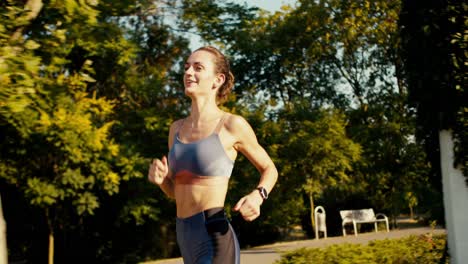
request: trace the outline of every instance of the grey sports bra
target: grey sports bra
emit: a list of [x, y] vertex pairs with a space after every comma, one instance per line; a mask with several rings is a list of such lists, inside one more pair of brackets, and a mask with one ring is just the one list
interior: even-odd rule
[[[181, 182], [190, 183], [195, 183], [191, 180], [187, 181], [187, 177], [208, 176], [221, 176], [230, 177], [234, 166], [234, 161], [228, 157], [220, 140], [218, 134], [221, 128], [225, 118], [223, 115], [215, 130], [210, 136], [190, 143], [184, 143], [179, 140], [179, 131], [176, 132], [173, 145], [169, 153], [169, 166], [172, 171], [177, 183], [177, 177], [184, 178], [186, 179]], [[178, 129], [178, 131], [183, 124], [181, 124]]]

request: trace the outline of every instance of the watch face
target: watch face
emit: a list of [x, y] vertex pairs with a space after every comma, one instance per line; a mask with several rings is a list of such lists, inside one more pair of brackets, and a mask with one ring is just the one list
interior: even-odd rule
[[266, 200], [268, 198], [268, 194], [265, 188], [261, 187], [258, 188], [258, 189], [263, 199]]

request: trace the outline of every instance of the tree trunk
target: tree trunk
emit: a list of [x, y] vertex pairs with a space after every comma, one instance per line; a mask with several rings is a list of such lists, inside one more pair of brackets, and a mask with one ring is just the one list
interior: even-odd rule
[[54, 262], [54, 232], [52, 220], [50, 216], [49, 209], [46, 209], [45, 211], [47, 223], [48, 225], [49, 235], [49, 239], [48, 258], [48, 264], [53, 264]]
[[[43, 6], [42, 0], [28, 0], [25, 5], [24, 9], [28, 11], [25, 18], [26, 20], [30, 21], [36, 18], [41, 10]], [[11, 37], [10, 41], [17, 41], [22, 34], [22, 32], [24, 28], [24, 26], [18, 28]]]
[[48, 260], [48, 264], [53, 264], [54, 262], [54, 236], [53, 232], [50, 232], [49, 235], [49, 249]]
[[6, 264], [8, 263], [7, 250], [6, 231], [6, 221], [4, 220], [3, 213], [1, 198], [0, 196], [0, 264]]
[[454, 167], [454, 149], [453, 139], [451, 131], [444, 130], [439, 132], [440, 149], [441, 159], [441, 165], [443, 192], [445, 217], [447, 232], [447, 239], [451, 263], [457, 264], [465, 263], [468, 258], [468, 227], [468, 215], [466, 209], [466, 203], [468, 200], [468, 189], [466, 186], [462, 171], [458, 168]]
[[314, 214], [315, 207], [314, 205], [313, 194], [311, 193], [309, 193], [310, 208], [311, 212], [310, 214], [312, 229], [314, 232], [315, 234], [316, 226]]

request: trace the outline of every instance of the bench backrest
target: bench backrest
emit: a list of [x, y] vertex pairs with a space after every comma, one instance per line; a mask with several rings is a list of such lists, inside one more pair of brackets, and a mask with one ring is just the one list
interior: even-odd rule
[[375, 216], [374, 212], [372, 208], [368, 209], [350, 210], [344, 210], [340, 211], [341, 218], [346, 222], [352, 222], [352, 220], [361, 221], [371, 221], [375, 220]]

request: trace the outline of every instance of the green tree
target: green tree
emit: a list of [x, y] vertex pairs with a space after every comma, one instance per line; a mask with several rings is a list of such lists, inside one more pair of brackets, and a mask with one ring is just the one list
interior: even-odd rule
[[343, 190], [347, 190], [346, 186], [352, 182], [351, 174], [352, 176], [353, 163], [360, 159], [361, 147], [346, 136], [346, 123], [344, 115], [335, 110], [324, 110], [310, 111], [305, 108], [298, 107], [294, 110], [301, 113], [292, 114], [294, 118], [291, 124], [289, 138], [283, 145], [283, 153], [289, 154], [283, 158], [288, 160], [290, 164], [289, 169], [286, 174], [294, 175], [300, 183], [300, 187], [305, 193], [308, 199], [311, 214], [310, 217], [313, 229], [315, 227], [314, 218], [313, 214], [315, 207], [314, 199], [321, 195], [329, 189], [337, 188]]
[[[397, 23], [401, 7], [401, 1], [313, 1], [303, 0], [293, 7], [285, 7], [280, 11], [273, 14], [240, 6], [229, 10], [229, 3], [216, 4], [212, 1], [186, 1], [192, 6], [199, 3], [204, 7], [198, 11], [187, 9], [185, 15], [190, 19], [189, 24], [196, 28], [205, 39], [224, 47], [233, 59], [233, 68], [238, 80], [235, 90], [241, 104], [255, 105], [266, 110], [287, 137], [294, 137], [294, 131], [286, 124], [291, 120], [308, 120], [295, 110], [298, 102], [305, 101], [310, 109], [332, 106], [344, 112], [348, 121], [346, 128], [351, 139], [362, 146], [362, 159], [353, 165], [353, 177], [358, 184], [341, 198], [346, 199], [353, 193], [366, 198], [371, 205], [391, 211], [394, 216], [406, 207], [405, 192], [417, 190], [419, 198], [425, 193], [426, 183], [428, 167], [419, 141], [415, 141], [415, 109], [408, 106], [406, 84], [403, 78], [402, 60], [398, 52], [400, 41]], [[281, 111], [292, 112], [283, 123]], [[284, 145], [286, 141], [279, 142], [280, 147]], [[224, 19], [230, 13], [230, 20]]]
[[92, 58], [74, 58], [74, 53], [80, 49], [107, 51], [120, 47], [124, 53], [119, 54], [121, 63], [127, 60], [131, 53], [130, 44], [121, 39], [120, 45], [111, 45], [111, 41], [97, 41], [91, 36], [97, 36], [99, 13], [96, 7], [97, 2], [59, 1], [51, 1], [44, 4], [38, 0], [30, 0], [23, 7], [19, 1], [10, 1], [1, 4], [0, 42], [2, 43], [0, 71], [2, 85], [0, 95], [1, 119], [0, 123], [3, 136], [0, 175], [2, 181], [18, 189], [32, 206], [40, 208], [46, 221], [49, 235], [49, 263], [54, 262], [54, 237], [68, 230], [78, 229], [83, 230], [78, 223], [85, 217], [93, 214], [100, 205], [103, 198], [118, 193], [121, 182], [134, 177], [141, 177], [140, 173], [132, 169], [134, 165], [130, 159], [120, 156], [120, 147], [110, 136], [110, 130], [115, 122], [111, 117], [116, 103], [87, 90], [89, 84], [95, 82]]
[[414, 110], [406, 104], [406, 94], [397, 92], [386, 91], [368, 98], [368, 105], [349, 111], [350, 121], [348, 130], [352, 138], [363, 146], [363, 158], [356, 168], [358, 172], [356, 175], [360, 182], [364, 183], [359, 192], [364, 193], [376, 208], [389, 212], [394, 220], [397, 215], [407, 208], [407, 204], [404, 198], [406, 192], [416, 192], [421, 199], [425, 189], [429, 188], [427, 181], [429, 167], [425, 159], [423, 148], [415, 139], [415, 119]]
[[[170, 124], [188, 111], [188, 100], [184, 99], [181, 70], [183, 66], [183, 61], [188, 55], [188, 42], [181, 34], [176, 34], [164, 20], [167, 13], [162, 13], [161, 8], [171, 8], [170, 3], [153, 2], [146, 8], [135, 8], [114, 21], [113, 27], [121, 31], [128, 41], [135, 45], [135, 51], [130, 60], [122, 64], [116, 63], [112, 54], [102, 53], [93, 59], [98, 65], [95, 76], [97, 81], [89, 86], [90, 90], [117, 101], [114, 113], [118, 121], [111, 132], [113, 136], [121, 145], [126, 157], [132, 157], [132, 162], [139, 171], [146, 172], [151, 158], [160, 157], [168, 153], [167, 140]], [[114, 262], [124, 260], [130, 262], [140, 261], [150, 258], [172, 257], [179, 254], [175, 241], [174, 227], [175, 204], [164, 196], [158, 187], [148, 183], [145, 178], [132, 180], [126, 184], [118, 199], [109, 200], [110, 210], [103, 209], [98, 220], [106, 227], [106, 221], [114, 223], [104, 232], [102, 226], [96, 225], [96, 232], [104, 233], [98, 250], [105, 261]], [[126, 238], [114, 233], [115, 228], [128, 236]], [[84, 51], [83, 56], [89, 56]]]
[[[443, 181], [444, 209], [448, 233], [448, 248], [451, 258], [455, 263], [467, 258], [467, 251], [459, 245], [467, 244], [467, 230], [462, 221], [457, 220], [466, 216], [461, 206], [468, 196], [468, 173], [467, 164], [468, 158], [466, 147], [468, 130], [467, 111], [466, 71], [467, 7], [466, 3], [448, 0], [449, 1], [431, 1], [416, 3], [409, 1], [403, 1], [403, 7], [400, 18], [401, 40], [402, 38], [401, 53], [405, 63], [405, 77], [408, 83], [411, 104], [417, 109], [418, 121], [418, 139], [425, 145], [428, 156], [433, 168], [432, 179], [433, 184], [441, 189]], [[464, 176], [465, 186], [462, 185]]]
[[[32, 76], [37, 73], [40, 61], [33, 53], [33, 50], [38, 48], [39, 45], [34, 40], [22, 39], [22, 33], [28, 24], [37, 17], [42, 7], [42, 1], [31, 1], [26, 2], [24, 7], [27, 11], [23, 11], [23, 7], [13, 6], [8, 6], [14, 1], [9, 1], [1, 4], [2, 12], [2, 24], [0, 27], [0, 82], [1, 87], [0, 94], [0, 114], [6, 118], [10, 115], [21, 111], [33, 101], [31, 97], [39, 88], [34, 82]], [[7, 11], [7, 6], [11, 9]]]
[[413, 210], [416, 205], [417, 207], [418, 201], [418, 200], [416, 196], [411, 192], [407, 192], [405, 195], [405, 200], [407, 201], [409, 209], [410, 209], [410, 219], [414, 219], [414, 210]]
[[[468, 175], [468, 155], [466, 150], [467, 130], [467, 115], [466, 104], [467, 92], [465, 87], [466, 71], [466, 7], [465, 3], [454, 1], [431, 2], [420, 7], [403, 0], [404, 6], [400, 17], [401, 39], [402, 37], [401, 55], [405, 62], [404, 67], [405, 79], [408, 83], [411, 104], [418, 110], [418, 138], [425, 146], [429, 159], [433, 165], [433, 185], [440, 187], [440, 150], [438, 136], [439, 130], [448, 128], [452, 130], [455, 138], [455, 165], [461, 167], [466, 178]], [[412, 14], [418, 14], [417, 20], [413, 19]]]

